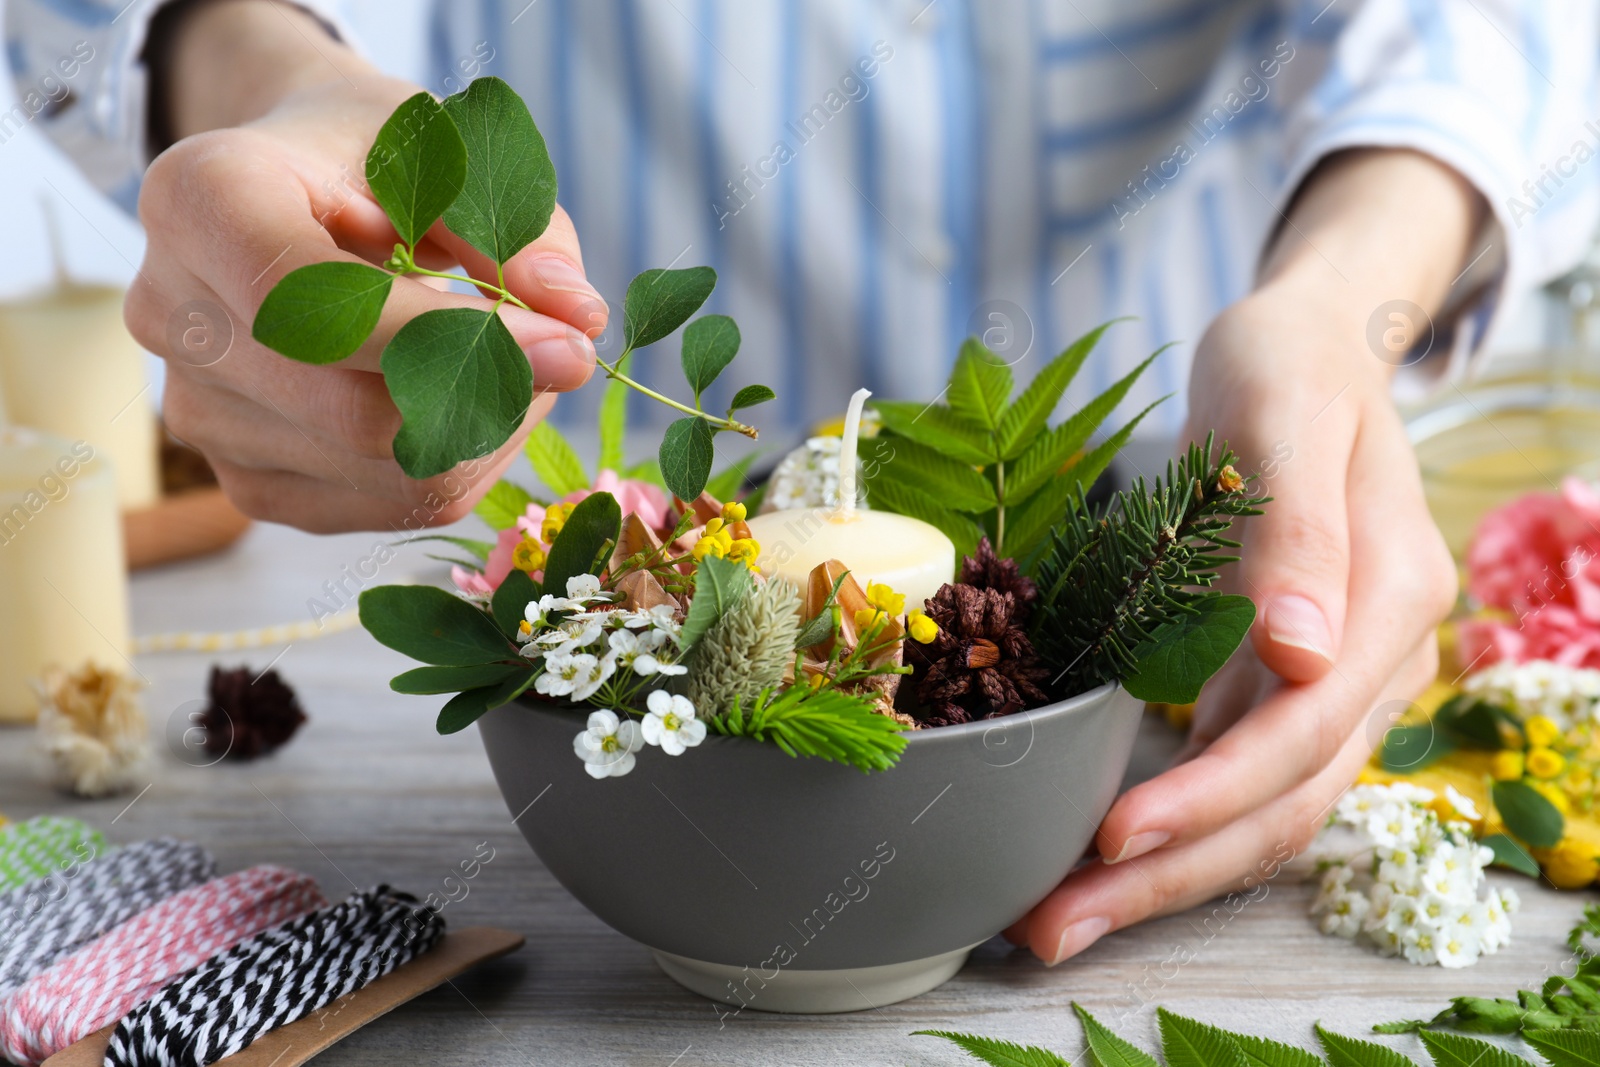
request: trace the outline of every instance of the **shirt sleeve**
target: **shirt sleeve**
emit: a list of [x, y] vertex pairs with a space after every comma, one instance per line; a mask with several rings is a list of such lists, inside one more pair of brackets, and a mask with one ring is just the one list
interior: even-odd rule
[[[5, 0], [4, 29], [7, 61], [17, 101], [0, 115], [0, 146], [25, 125], [34, 124], [73, 160], [91, 182], [129, 212], [135, 212], [140, 183], [150, 157], [147, 139], [148, 74], [142, 56], [151, 19], [169, 0]], [[352, 40], [335, 0], [294, 0], [295, 5], [313, 14], [342, 40]]]
[[[1303, 68], [1315, 72], [1288, 116], [1286, 172], [1278, 194], [1281, 210], [1320, 160], [1337, 151], [1359, 147], [1404, 147], [1424, 153], [1451, 167], [1482, 193], [1492, 216], [1457, 285], [1454, 349], [1458, 358], [1480, 348], [1511, 300], [1569, 270], [1583, 258], [1600, 216], [1600, 124], [1589, 118], [1596, 86], [1597, 5], [1590, 0], [1372, 0], [1350, 7], [1351, 0], [1292, 0], [1293, 41], [1315, 59]], [[1461, 292], [1477, 294], [1462, 303]]]

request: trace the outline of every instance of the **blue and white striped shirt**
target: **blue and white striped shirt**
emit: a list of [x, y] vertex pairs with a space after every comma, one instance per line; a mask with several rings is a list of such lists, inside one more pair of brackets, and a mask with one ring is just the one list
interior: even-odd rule
[[[428, 70], [410, 74], [441, 94], [483, 73], [506, 77], [525, 96], [553, 154], [592, 280], [614, 300], [629, 278], [649, 266], [709, 263], [723, 279], [710, 309], [735, 315], [745, 348], [723, 392], [755, 380], [773, 385], [781, 399], [761, 411], [764, 426], [792, 430], [841, 407], [859, 384], [889, 396], [928, 397], [940, 391], [960, 338], [983, 333], [1016, 362], [1019, 378], [1094, 324], [1122, 314], [1138, 320], [1112, 330], [1067, 403], [1082, 404], [1158, 345], [1181, 341], [1125, 401], [1125, 412], [1182, 388], [1193, 343], [1220, 308], [1241, 297], [1296, 185], [1329, 153], [1355, 146], [1404, 146], [1432, 155], [1480, 189], [1494, 212], [1478, 268], [1493, 284], [1463, 314], [1456, 338], [1461, 351], [1480, 346], [1497, 310], [1579, 261], [1596, 226], [1600, 124], [1590, 121], [1596, 105], [1596, 4], [1585, 0], [474, 0], [432, 5]], [[101, 188], [131, 207], [144, 164], [144, 76], [138, 57], [155, 0], [11, 0], [5, 17], [9, 62], [28, 117], [0, 113], [0, 140], [31, 115], [30, 92], [43, 101], [42, 125]], [[50, 104], [57, 62], [84, 42], [94, 54], [69, 81], [74, 105]], [[360, 15], [341, 11], [338, 0], [300, 0], [357, 43]], [[676, 358], [646, 353], [635, 366], [650, 384], [674, 388]], [[1147, 429], [1170, 435], [1182, 424], [1181, 398], [1160, 408]], [[560, 418], [590, 420], [597, 396], [587, 391], [563, 403]]]

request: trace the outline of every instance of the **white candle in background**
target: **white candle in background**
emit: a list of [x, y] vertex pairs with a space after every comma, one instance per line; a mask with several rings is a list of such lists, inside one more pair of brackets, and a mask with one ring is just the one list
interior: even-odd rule
[[788, 579], [805, 589], [807, 575], [818, 565], [834, 559], [843, 562], [864, 590], [869, 581], [885, 583], [906, 596], [907, 610], [921, 607], [943, 585], [953, 580], [956, 560], [953, 543], [937, 528], [918, 519], [882, 511], [862, 511], [857, 507], [856, 488], [857, 444], [862, 407], [870, 392], [864, 389], [853, 394], [846, 417], [840, 456], [839, 505], [836, 509], [820, 508], [779, 510], [748, 518], [753, 537], [762, 545], [760, 560], [764, 574]]
[[59, 277], [54, 289], [0, 304], [0, 393], [7, 422], [90, 443], [101, 461], [114, 469], [120, 507], [131, 510], [154, 505], [160, 494], [157, 430], [149, 396], [144, 352], [128, 333], [122, 317], [123, 290], [108, 286], [80, 284]]
[[98, 457], [94, 445], [19, 427], [0, 427], [0, 722], [29, 722], [36, 716], [37, 702], [30, 684], [52, 662], [74, 669], [90, 658], [107, 668], [126, 669], [130, 649], [127, 584], [121, 522], [112, 469]]

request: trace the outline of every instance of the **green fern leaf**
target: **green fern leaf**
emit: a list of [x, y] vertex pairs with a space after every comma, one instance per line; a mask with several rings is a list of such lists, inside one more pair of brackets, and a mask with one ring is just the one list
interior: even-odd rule
[[1160, 1067], [1154, 1057], [1132, 1045], [1109, 1030], [1080, 1005], [1074, 1002], [1073, 1007], [1081, 1021], [1093, 1067]]
[[1097, 327], [1075, 341], [1041, 369], [1030, 384], [1015, 400], [1002, 418], [998, 433], [1001, 457], [1007, 460], [1014, 459], [1030, 446], [1044, 427], [1076, 374], [1105, 331], [1118, 320], [1112, 320]]
[[991, 434], [981, 426], [964, 419], [947, 406], [903, 401], [873, 401], [873, 407], [883, 426], [899, 436], [927, 446], [956, 460], [980, 466], [994, 462], [998, 459]]
[[1324, 1067], [1322, 1060], [1310, 1051], [1265, 1038], [1238, 1034], [1231, 1034], [1243, 1054], [1247, 1067]]
[[1485, 1041], [1450, 1033], [1440, 1033], [1424, 1030], [1418, 1033], [1437, 1067], [1533, 1067], [1529, 1062]]
[[539, 421], [525, 442], [525, 451], [536, 474], [555, 495], [563, 496], [589, 487], [591, 483], [576, 452], [556, 428], [547, 421]]
[[1553, 1067], [1600, 1067], [1600, 1032], [1570, 1029], [1525, 1031], [1522, 1036]]
[[1008, 366], [976, 338], [968, 338], [962, 345], [950, 378], [946, 395], [950, 408], [959, 416], [992, 432], [998, 429], [1013, 388], [1012, 374]]
[[1216, 1027], [1158, 1008], [1157, 1012], [1164, 1056], [1168, 1067], [1246, 1067], [1245, 1055], [1230, 1034]]
[[1329, 1032], [1317, 1024], [1315, 1031], [1325, 1051], [1330, 1067], [1417, 1067], [1409, 1058], [1383, 1045]]
[[994, 486], [972, 466], [949, 458], [935, 450], [904, 438], [886, 436], [879, 439], [884, 444], [866, 468], [870, 499], [871, 488], [881, 479], [891, 479], [928, 497], [933, 503], [963, 512], [983, 513], [993, 509], [997, 502]]
[[993, 1067], [1071, 1067], [1068, 1061], [1045, 1049], [1035, 1046], [1025, 1046], [1001, 1040], [956, 1032], [936, 1030], [915, 1031], [913, 1035], [934, 1036], [952, 1042], [976, 1059]]

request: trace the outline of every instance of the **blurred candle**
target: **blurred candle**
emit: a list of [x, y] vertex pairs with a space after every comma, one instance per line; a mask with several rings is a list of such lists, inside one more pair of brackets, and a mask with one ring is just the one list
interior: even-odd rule
[[0, 722], [28, 722], [36, 716], [37, 704], [30, 683], [52, 662], [72, 669], [91, 659], [106, 667], [123, 667], [130, 650], [127, 589], [121, 522], [112, 472], [90, 444], [19, 427], [0, 427], [0, 620]]
[[119, 506], [128, 510], [151, 506], [159, 496], [158, 449], [154, 416], [149, 399], [144, 352], [127, 331], [122, 316], [123, 290], [108, 286], [81, 284], [59, 276], [55, 286], [32, 296], [0, 304], [0, 392], [8, 422], [91, 444], [100, 460], [114, 468]]
[[920, 607], [954, 577], [955, 553], [953, 543], [937, 528], [918, 519], [882, 511], [863, 511], [857, 507], [856, 484], [857, 446], [862, 407], [870, 392], [864, 389], [854, 393], [848, 409], [841, 446], [838, 507], [779, 510], [748, 518], [753, 537], [763, 546], [760, 557], [763, 573], [788, 579], [804, 589], [808, 574], [819, 564], [836, 559], [844, 564], [864, 589], [869, 581], [885, 583], [906, 596], [907, 610]]

